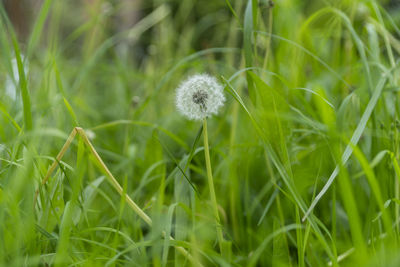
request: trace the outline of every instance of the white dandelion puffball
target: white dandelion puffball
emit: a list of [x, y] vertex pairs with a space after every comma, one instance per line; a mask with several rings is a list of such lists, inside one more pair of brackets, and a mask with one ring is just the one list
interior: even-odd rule
[[224, 105], [225, 99], [223, 92], [223, 88], [214, 77], [207, 74], [197, 74], [190, 77], [181, 83], [181, 85], [177, 88], [176, 97], [176, 105], [179, 112], [191, 120], [201, 120], [210, 116], [218, 113], [219, 108]]

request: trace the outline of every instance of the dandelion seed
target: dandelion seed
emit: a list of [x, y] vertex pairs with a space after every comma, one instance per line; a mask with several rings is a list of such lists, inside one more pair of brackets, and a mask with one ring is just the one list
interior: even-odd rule
[[91, 140], [93, 140], [97, 137], [96, 136], [95, 132], [92, 131], [88, 129], [87, 131], [86, 129], [86, 133], [87, 137]]
[[223, 88], [214, 77], [207, 74], [198, 74], [190, 77], [181, 83], [176, 92], [176, 107], [181, 114], [192, 120], [201, 120], [210, 116], [217, 114], [220, 108], [224, 105], [225, 99], [223, 92]]

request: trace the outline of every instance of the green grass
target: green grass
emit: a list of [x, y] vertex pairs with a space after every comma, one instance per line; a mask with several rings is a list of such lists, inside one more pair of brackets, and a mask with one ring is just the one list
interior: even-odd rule
[[[61, 1], [45, 0], [35, 16], [28, 37], [22, 38], [15, 30], [4, 8], [0, 3], [0, 159], [0, 266], [360, 266], [399, 266], [400, 210], [400, 92], [399, 88], [400, 6], [386, 1], [321, 1], [277, 0], [272, 8], [267, 1], [256, 0], [196, 1], [143, 1], [138, 22], [129, 28], [120, 28], [120, 13], [127, 8], [122, 1], [97, 0], [94, 6], [81, 1]], [[200, 121], [189, 121], [178, 113], [175, 107], [175, 90], [188, 75], [203, 72], [215, 75], [224, 86], [227, 101], [219, 114], [207, 119], [207, 130]], [[14, 100], [7, 92], [6, 85], [15, 80], [13, 69], [18, 71], [17, 96]]]

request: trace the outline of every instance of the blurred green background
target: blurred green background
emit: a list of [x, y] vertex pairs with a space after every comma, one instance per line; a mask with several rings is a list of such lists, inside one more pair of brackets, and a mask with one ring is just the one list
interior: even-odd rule
[[[400, 175], [399, 158], [399, 95], [400, 1], [350, 0], [301, 1], [297, 0], [156, 1], [114, 0], [57, 1], [53, 0], [2, 0], [0, 8], [0, 264], [7, 266], [189, 266], [194, 264], [174, 250], [178, 245], [186, 248], [199, 264], [206, 266], [379, 266], [399, 266]], [[210, 73], [224, 85], [227, 102], [221, 113], [207, 120], [214, 178], [226, 251], [219, 251], [207, 182], [200, 122], [189, 121], [177, 112], [175, 106], [175, 90], [183, 79], [194, 73]], [[154, 221], [150, 228], [134, 213], [109, 183], [91, 151], [78, 135], [60, 162], [60, 166], [44, 186], [41, 181], [72, 130], [77, 126], [82, 127], [98, 153], [126, 192]], [[328, 188], [305, 221], [300, 220], [326, 184]], [[40, 189], [38, 203], [33, 202], [36, 189]], [[174, 237], [175, 241], [163, 237], [163, 231]]]

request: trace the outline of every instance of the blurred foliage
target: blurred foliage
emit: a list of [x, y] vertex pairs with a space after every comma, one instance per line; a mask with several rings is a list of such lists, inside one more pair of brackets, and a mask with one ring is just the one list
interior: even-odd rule
[[[186, 1], [108, 1], [104, 0], [27, 2], [24, 12], [28, 12], [26, 29], [21, 30], [8, 0], [0, 4], [0, 89], [0, 264], [6, 266], [106, 266], [174, 266], [191, 265], [172, 248], [183, 245], [203, 266], [327, 266], [397, 266], [400, 211], [399, 124], [399, 102], [400, 6], [397, 1], [350, 0], [332, 1], [268, 0]], [[214, 220], [209, 199], [202, 142], [195, 142], [201, 127], [199, 122], [186, 120], [177, 113], [174, 103], [175, 89], [186, 76], [199, 72], [207, 72], [217, 77], [226, 88], [227, 104], [219, 115], [208, 119], [212, 164], [223, 232], [230, 253], [222, 256], [217, 246]], [[52, 161], [62, 147], [72, 129], [81, 126], [108, 167], [127, 193], [154, 221], [150, 228], [135, 214], [107, 181], [94, 160], [93, 153], [77, 138], [60, 162], [60, 167], [45, 185], [40, 185]], [[340, 172], [304, 223], [301, 219], [336, 167]], [[38, 204], [33, 208], [34, 191], [40, 188]], [[163, 230], [175, 237], [175, 241], [163, 237]], [[345, 162], [341, 162], [343, 155], [354, 150]], [[181, 173], [187, 164], [186, 177]]]

